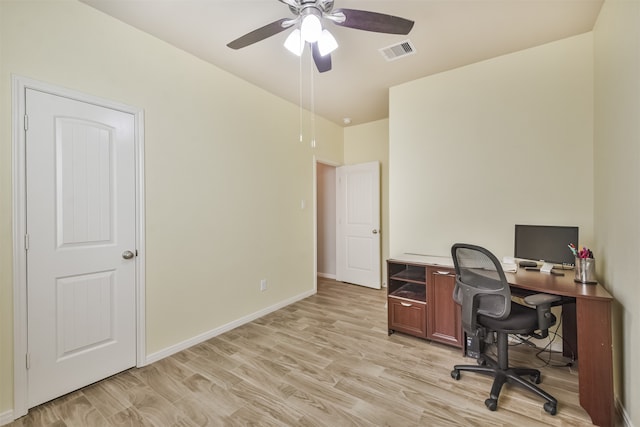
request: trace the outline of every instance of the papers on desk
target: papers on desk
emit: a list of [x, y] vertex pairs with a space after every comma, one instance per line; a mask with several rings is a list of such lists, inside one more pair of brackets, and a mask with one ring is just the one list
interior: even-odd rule
[[502, 267], [505, 272], [513, 272], [513, 273], [517, 272], [517, 264], [513, 263], [501, 263]]
[[502, 261], [501, 263], [502, 267], [505, 272], [517, 272], [517, 267], [516, 260], [512, 257], [505, 256]]

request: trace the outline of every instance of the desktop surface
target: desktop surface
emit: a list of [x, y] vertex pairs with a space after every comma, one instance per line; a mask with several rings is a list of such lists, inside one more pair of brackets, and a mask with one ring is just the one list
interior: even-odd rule
[[563, 270], [564, 276], [555, 275], [538, 271], [530, 271], [523, 268], [518, 268], [517, 272], [513, 273], [506, 272], [505, 274], [508, 282], [513, 286], [523, 289], [539, 292], [551, 293], [557, 295], [590, 299], [597, 299], [612, 300], [613, 298], [606, 289], [599, 284], [585, 284], [574, 281], [574, 270]]
[[[613, 298], [599, 283], [589, 284], [585, 284], [574, 281], [575, 274], [574, 270], [569, 269], [565, 270], [557, 269], [553, 270], [562, 272], [564, 276], [545, 273], [538, 271], [529, 271], [522, 267], [518, 267], [516, 272], [505, 272], [508, 282], [513, 286], [523, 289], [538, 292], [545, 292], [562, 296], [612, 300]], [[390, 259], [403, 262], [432, 265], [453, 268], [453, 259], [449, 256], [426, 255], [407, 253], [402, 253]]]

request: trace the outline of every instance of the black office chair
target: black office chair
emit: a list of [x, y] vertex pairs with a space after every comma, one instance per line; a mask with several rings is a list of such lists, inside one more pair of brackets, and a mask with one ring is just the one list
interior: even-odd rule
[[[452, 378], [459, 380], [461, 371], [476, 372], [494, 377], [489, 399], [485, 400], [485, 404], [490, 410], [495, 411], [502, 386], [506, 383], [517, 384], [545, 399], [544, 410], [554, 416], [557, 411], [557, 399], [535, 385], [541, 382], [540, 371], [536, 369], [509, 367], [508, 358], [508, 334], [523, 334], [541, 338], [548, 336], [548, 329], [557, 320], [550, 310], [550, 305], [558, 299], [556, 295], [537, 294], [526, 297], [525, 302], [537, 308], [535, 309], [512, 302], [510, 288], [501, 265], [495, 256], [485, 248], [468, 244], [454, 244], [451, 249], [456, 273], [456, 283], [453, 296], [454, 300], [462, 306], [462, 326], [468, 337], [479, 340], [491, 339], [494, 331], [497, 336], [497, 361], [483, 353], [477, 358], [478, 365], [455, 365], [451, 373]], [[527, 375], [531, 381], [521, 378]]]

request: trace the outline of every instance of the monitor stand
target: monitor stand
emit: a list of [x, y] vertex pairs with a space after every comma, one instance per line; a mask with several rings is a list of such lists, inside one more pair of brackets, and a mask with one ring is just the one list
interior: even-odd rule
[[540, 272], [545, 273], [551, 273], [552, 268], [553, 270], [554, 265], [555, 264], [551, 263], [544, 262], [540, 269]]

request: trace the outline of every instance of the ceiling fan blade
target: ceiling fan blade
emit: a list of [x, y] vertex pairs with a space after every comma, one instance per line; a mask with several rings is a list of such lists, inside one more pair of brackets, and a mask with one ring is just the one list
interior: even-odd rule
[[281, 32], [290, 27], [292, 23], [290, 19], [284, 18], [266, 25], [248, 33], [234, 40], [227, 44], [228, 47], [234, 49], [240, 49], [265, 39]]
[[[338, 9], [330, 14], [339, 19], [330, 19], [337, 25], [356, 29], [382, 33], [397, 34], [408, 34], [414, 25], [414, 21], [395, 16], [368, 11], [351, 9]], [[341, 20], [341, 14], [346, 18]]]
[[320, 53], [317, 43], [312, 43], [311, 45], [312, 55], [317, 68], [320, 73], [330, 71], [332, 67], [331, 58], [330, 54], [323, 56]]

